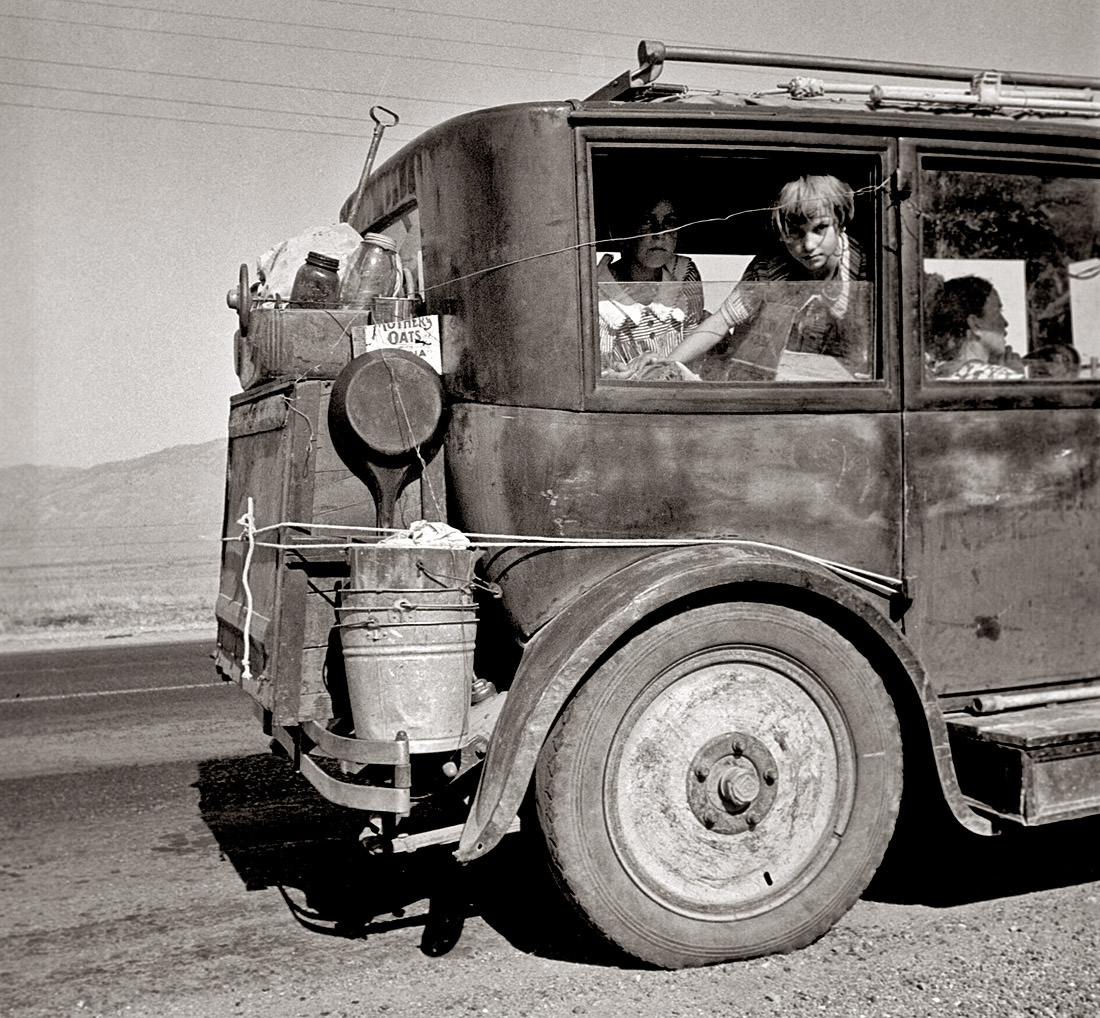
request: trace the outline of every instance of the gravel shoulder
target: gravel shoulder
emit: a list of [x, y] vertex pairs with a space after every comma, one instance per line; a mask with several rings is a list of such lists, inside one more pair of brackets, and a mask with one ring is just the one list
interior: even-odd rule
[[522, 836], [513, 836], [476, 867], [459, 870], [440, 848], [378, 863], [362, 855], [354, 838], [362, 819], [320, 800], [280, 759], [255, 754], [104, 770], [82, 775], [50, 775], [0, 783], [8, 831], [0, 837], [9, 929], [0, 938], [0, 982], [8, 987], [0, 1015], [31, 1018], [73, 1014], [157, 1018], [223, 1015], [255, 1016], [473, 1015], [620, 1018], [632, 1015], [869, 1018], [957, 1015], [1009, 1018], [1100, 1015], [1094, 968], [1100, 953], [1100, 872], [1094, 850], [1100, 825], [1087, 821], [1002, 842], [928, 842], [928, 865], [906, 864], [870, 892], [822, 940], [795, 954], [678, 972], [638, 969], [561, 937]]

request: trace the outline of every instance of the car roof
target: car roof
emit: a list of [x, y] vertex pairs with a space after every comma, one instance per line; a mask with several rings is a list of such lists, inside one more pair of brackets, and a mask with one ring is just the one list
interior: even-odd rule
[[[580, 103], [584, 110], [669, 107], [683, 111], [699, 106], [731, 110], [753, 107], [818, 112], [814, 119], [843, 121], [848, 118], [913, 116], [925, 121], [939, 118], [955, 121], [993, 120], [1018, 123], [1063, 121], [1100, 127], [1100, 78], [1045, 73], [962, 68], [860, 59], [678, 46], [643, 40], [638, 47], [639, 68], [620, 74]], [[658, 80], [667, 61], [748, 67], [760, 76], [760, 87], [754, 90], [707, 87], [695, 84], [673, 84]], [[777, 83], [774, 68], [796, 72], [785, 81]], [[711, 66], [706, 73], [712, 80], [717, 72]]]

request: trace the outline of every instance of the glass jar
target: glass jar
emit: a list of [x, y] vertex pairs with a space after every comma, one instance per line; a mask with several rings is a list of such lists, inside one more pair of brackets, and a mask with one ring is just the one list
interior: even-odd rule
[[288, 308], [308, 308], [331, 307], [337, 305], [340, 286], [338, 273], [339, 260], [310, 250], [304, 263], [297, 271], [293, 285]]
[[359, 247], [349, 256], [340, 291], [340, 301], [342, 305], [354, 307], [371, 307], [371, 300], [380, 297], [396, 297], [401, 293], [403, 278], [401, 264], [394, 240], [384, 234], [366, 233]]

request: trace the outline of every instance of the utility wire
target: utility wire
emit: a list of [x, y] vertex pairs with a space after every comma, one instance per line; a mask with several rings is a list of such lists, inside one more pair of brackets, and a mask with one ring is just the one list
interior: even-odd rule
[[[52, 111], [101, 115], [126, 118], [233, 128], [245, 128], [258, 130], [319, 136], [350, 138], [366, 140], [370, 135], [331, 131], [263, 125], [252, 123], [244, 124], [226, 121], [213, 121], [190, 118], [168, 117], [162, 115], [129, 113], [114, 111], [18, 102], [0, 99], [0, 106]], [[404, 141], [411, 140], [408, 138], [399, 138], [393, 140]]]
[[[187, 99], [165, 98], [144, 95], [58, 86], [34, 84], [0, 80], [0, 86], [9, 86], [78, 93], [92, 96], [135, 99], [141, 101], [173, 103], [249, 112], [257, 112], [285, 116], [315, 117], [323, 119], [344, 120], [367, 124], [374, 124], [370, 118], [265, 108]], [[401, 120], [401, 126], [427, 129], [434, 125]]]
[[[426, 40], [452, 43], [457, 41], [451, 38], [419, 34], [407, 34], [346, 27], [339, 25], [276, 21], [262, 18], [180, 11], [140, 5], [114, 2], [107, 0], [65, 0], [73, 4], [178, 16], [200, 17], [205, 21], [230, 21], [262, 25], [268, 27], [284, 27], [294, 29], [313, 29], [350, 34], [377, 36], [399, 39]], [[561, 50], [550, 48], [509, 43], [488, 43], [460, 40], [469, 45], [489, 45], [495, 48], [506, 48], [554, 55], [577, 56], [608, 60], [616, 59], [615, 57], [572, 50]], [[451, 15], [439, 12], [424, 12], [427, 17], [450, 17]], [[403, 14], [410, 13], [392, 8], [380, 8]], [[497, 19], [478, 19], [496, 21]]]
[[315, 2], [361, 9], [368, 9], [392, 12], [405, 15], [412, 14], [496, 23], [517, 27], [544, 29], [568, 32], [573, 35], [591, 35], [603, 38], [620, 38], [638, 41], [638, 35], [633, 33], [623, 33], [580, 28], [575, 26], [556, 25], [467, 14], [460, 14], [406, 7], [399, 8], [394, 5], [386, 5], [350, 0], [315, 0]]
[[507, 70], [519, 70], [538, 75], [554, 75], [580, 79], [603, 80], [603, 76], [544, 68], [534, 68], [529, 65], [500, 64], [479, 60], [463, 60], [434, 56], [420, 56], [383, 50], [366, 50], [255, 38], [237, 37], [171, 30], [118, 25], [27, 15], [0, 13], [0, 17], [76, 27], [93, 27], [126, 32], [136, 32], [177, 37], [278, 47], [319, 52], [338, 53], [355, 56], [379, 56], [411, 61], [474, 67], [482, 71], [489, 67]]
[[216, 83], [248, 85], [299, 91], [343, 95], [377, 100], [386, 99], [455, 106], [468, 110], [480, 109], [478, 105], [456, 101], [416, 96], [369, 92], [320, 86], [294, 85], [279, 82], [226, 78], [149, 69], [130, 68], [37, 58], [0, 55], [0, 59], [19, 62], [124, 73], [176, 78]]

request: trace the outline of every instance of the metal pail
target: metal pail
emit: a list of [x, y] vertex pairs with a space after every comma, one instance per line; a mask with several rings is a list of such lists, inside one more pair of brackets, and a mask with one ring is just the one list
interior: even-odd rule
[[393, 740], [399, 731], [404, 731], [417, 752], [433, 752], [457, 749], [465, 732], [471, 693], [477, 609], [472, 595], [471, 578], [479, 552], [462, 549], [373, 545], [349, 549], [350, 585], [341, 592], [341, 634], [351, 710], [357, 738]]

